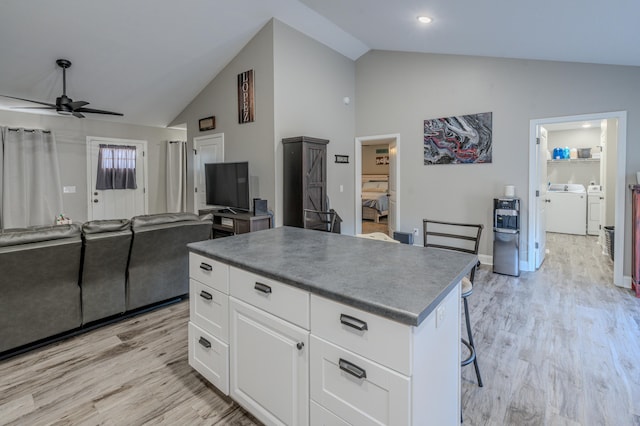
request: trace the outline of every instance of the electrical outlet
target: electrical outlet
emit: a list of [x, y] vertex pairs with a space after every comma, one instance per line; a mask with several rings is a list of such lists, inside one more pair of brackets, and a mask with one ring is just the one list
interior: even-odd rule
[[419, 228], [413, 228], [413, 234], [416, 236], [420, 235], [419, 234]]

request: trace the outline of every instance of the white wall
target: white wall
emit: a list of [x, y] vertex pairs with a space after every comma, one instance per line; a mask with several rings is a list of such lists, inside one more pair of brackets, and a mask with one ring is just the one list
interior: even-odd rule
[[[355, 180], [353, 163], [354, 159], [355, 115], [355, 63], [351, 60], [282, 23], [274, 19], [275, 137], [275, 167], [278, 208], [282, 209], [283, 163], [282, 137], [309, 136], [329, 140], [327, 147], [327, 193], [330, 199], [330, 207], [335, 209], [343, 220], [341, 228], [342, 233], [353, 234], [355, 215], [354, 206]], [[350, 164], [335, 164], [335, 154], [349, 156]], [[282, 225], [281, 213], [276, 219], [276, 224]], [[347, 106], [343, 101], [344, 97], [350, 97], [350, 102]], [[340, 193], [340, 185], [344, 189]]]
[[362, 174], [389, 174], [389, 164], [376, 164], [376, 157], [385, 156], [389, 156], [388, 152], [385, 154], [379, 154], [375, 152], [380, 149], [386, 149], [388, 150], [389, 146], [387, 145], [364, 145], [362, 148]]
[[[402, 138], [401, 170], [402, 190], [401, 222], [406, 232], [421, 225], [423, 218], [482, 223], [486, 226], [480, 248], [480, 254], [492, 255], [491, 200], [502, 193], [504, 184], [515, 184], [517, 194], [522, 200], [521, 258], [527, 258], [529, 124], [531, 119], [535, 119], [624, 110], [628, 113], [628, 141], [640, 139], [640, 73], [638, 67], [616, 66], [401, 52], [371, 51], [356, 60], [356, 96], [358, 100], [356, 115], [356, 134], [360, 136], [400, 133]], [[423, 166], [423, 120], [446, 116], [477, 113], [493, 111], [493, 160], [492, 164]], [[640, 170], [640, 144], [628, 143], [627, 148], [627, 183], [631, 182], [636, 170]], [[630, 230], [629, 208], [627, 204], [627, 225]], [[630, 271], [629, 261], [625, 259], [625, 271]], [[627, 236], [626, 251], [631, 246]]]
[[[209, 134], [224, 133], [224, 153], [226, 162], [249, 161], [250, 185], [250, 197], [267, 199], [269, 209], [274, 209], [275, 199], [274, 154], [273, 149], [274, 139], [273, 52], [273, 24], [269, 21], [242, 50], [200, 93], [170, 124], [174, 125], [186, 123], [187, 131], [188, 149], [192, 152], [194, 137]], [[254, 69], [255, 107], [255, 122], [238, 124], [237, 75], [250, 69]], [[199, 131], [198, 120], [212, 115], [216, 117], [216, 129], [203, 132]], [[188, 193], [187, 205], [192, 207], [194, 190], [193, 173], [188, 176]], [[191, 171], [193, 166], [193, 155], [189, 155], [188, 164]]]
[[64, 213], [76, 222], [85, 222], [88, 216], [86, 149], [86, 136], [93, 136], [128, 139], [146, 140], [148, 144], [147, 160], [149, 181], [147, 186], [150, 214], [166, 212], [166, 183], [165, 179], [166, 157], [166, 140], [184, 140], [187, 132], [177, 129], [167, 129], [97, 120], [89, 118], [79, 119], [74, 117], [34, 114], [11, 111], [0, 110], [0, 125], [14, 127], [34, 128], [51, 130], [55, 136], [58, 150], [62, 186], [76, 186], [76, 193], [63, 195]]
[[[600, 162], [595, 160], [583, 161], [562, 161], [549, 162], [547, 168], [548, 181], [552, 183], [570, 183], [581, 184], [587, 187], [592, 181], [600, 185]], [[548, 131], [548, 148], [552, 155], [554, 147], [583, 148], [591, 148], [591, 153], [600, 152], [600, 128], [592, 128], [590, 129], [583, 129], [552, 131]]]

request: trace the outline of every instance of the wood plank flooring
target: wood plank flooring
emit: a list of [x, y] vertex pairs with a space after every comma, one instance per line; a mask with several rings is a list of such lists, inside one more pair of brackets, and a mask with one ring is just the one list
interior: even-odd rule
[[[549, 255], [538, 273], [524, 273], [518, 278], [493, 274], [488, 267], [482, 267], [477, 275], [474, 293], [469, 300], [484, 388], [477, 387], [473, 367], [463, 367], [462, 398], [465, 425], [640, 425], [640, 301], [628, 291], [611, 285], [612, 265], [601, 253], [593, 237], [548, 234]], [[188, 301], [177, 304], [112, 325], [0, 362], [0, 425], [131, 425], [154, 424], [181, 425], [256, 425], [260, 424], [229, 399], [218, 393], [187, 364]]]
[[483, 266], [477, 274], [473, 294], [469, 299], [472, 321], [484, 387], [477, 387], [473, 368], [463, 367], [463, 387], [462, 400], [465, 424], [472, 425], [640, 425], [640, 301], [629, 291], [612, 285], [612, 262], [603, 255], [595, 237], [547, 233], [547, 246], [550, 251], [540, 270], [535, 273], [523, 272], [519, 278], [496, 275]]

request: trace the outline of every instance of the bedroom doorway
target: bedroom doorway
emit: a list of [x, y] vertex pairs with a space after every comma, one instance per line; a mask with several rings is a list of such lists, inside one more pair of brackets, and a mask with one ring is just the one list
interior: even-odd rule
[[399, 226], [399, 152], [400, 134], [391, 134], [356, 138], [355, 143], [355, 202], [355, 234], [381, 232], [391, 236]]

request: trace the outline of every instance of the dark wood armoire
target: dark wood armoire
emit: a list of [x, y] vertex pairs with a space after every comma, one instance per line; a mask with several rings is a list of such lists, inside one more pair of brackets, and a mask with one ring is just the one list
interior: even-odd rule
[[303, 209], [327, 211], [326, 183], [327, 167], [327, 140], [304, 136], [298, 137], [286, 138], [282, 139], [284, 156], [283, 171], [283, 222], [284, 226], [304, 227]]
[[636, 297], [640, 297], [640, 185], [630, 185], [629, 187], [632, 192], [632, 285], [632, 289], [635, 293]]

